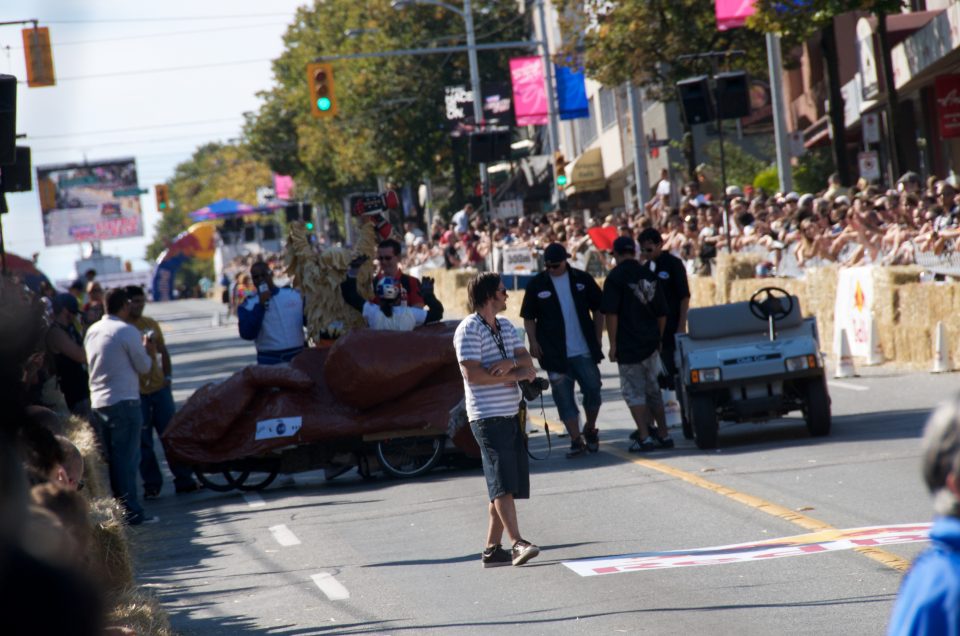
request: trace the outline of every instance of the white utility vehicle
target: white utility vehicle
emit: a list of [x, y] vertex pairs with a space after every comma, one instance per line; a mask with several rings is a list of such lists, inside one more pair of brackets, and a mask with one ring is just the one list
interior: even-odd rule
[[811, 436], [829, 435], [831, 424], [831, 409], [817, 327], [815, 318], [802, 318], [798, 298], [777, 287], [762, 287], [748, 301], [689, 310], [688, 333], [676, 335], [679, 377], [678, 390], [683, 416], [684, 437], [694, 438], [699, 449], [709, 449], [717, 447], [719, 421], [747, 422], [774, 419], [801, 409]]

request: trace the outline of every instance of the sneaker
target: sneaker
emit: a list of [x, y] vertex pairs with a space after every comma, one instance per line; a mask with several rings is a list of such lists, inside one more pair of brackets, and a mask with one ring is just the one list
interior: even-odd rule
[[587, 451], [587, 447], [582, 435], [571, 441], [570, 450], [566, 454], [566, 458], [572, 458], [584, 455]]
[[587, 450], [592, 453], [598, 452], [599, 448], [599, 430], [595, 428], [588, 431], [584, 431], [583, 435], [586, 445]]
[[655, 440], [659, 447], [663, 449], [670, 449], [674, 448], [674, 441], [671, 436], [667, 436], [662, 438], [658, 438]]
[[143, 498], [146, 500], [154, 500], [160, 498], [160, 488], [149, 487], [151, 488], [145, 488]]
[[635, 441], [640, 441], [640, 431], [636, 429], [629, 434], [629, 439]]
[[505, 550], [498, 543], [496, 546], [483, 550], [481, 559], [483, 568], [490, 568], [511, 565], [512, 559], [511, 553]]
[[647, 438], [641, 441], [637, 439], [630, 447], [628, 452], [641, 453], [656, 450], [657, 446], [652, 437], [648, 436]]
[[517, 566], [522, 565], [538, 555], [540, 551], [538, 547], [520, 538], [512, 547], [512, 565]]

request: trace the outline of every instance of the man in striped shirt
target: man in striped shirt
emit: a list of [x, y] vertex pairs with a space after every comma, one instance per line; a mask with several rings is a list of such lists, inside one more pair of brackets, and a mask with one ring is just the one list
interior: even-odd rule
[[[489, 522], [486, 546], [481, 558], [483, 567], [524, 564], [539, 553], [539, 548], [522, 538], [519, 530], [514, 499], [529, 499], [529, 465], [518, 414], [521, 395], [517, 382], [536, 378], [532, 358], [519, 340], [509, 320], [495, 316], [506, 309], [507, 293], [498, 273], [480, 273], [468, 285], [468, 297], [473, 313], [460, 323], [455, 333], [454, 342], [464, 382], [466, 407], [472, 431], [480, 447], [489, 498]], [[509, 552], [500, 546], [505, 529], [513, 547]]]

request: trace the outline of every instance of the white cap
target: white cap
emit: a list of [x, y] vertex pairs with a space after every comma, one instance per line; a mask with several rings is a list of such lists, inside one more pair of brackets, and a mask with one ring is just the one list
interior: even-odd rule
[[740, 187], [735, 185], [731, 185], [726, 188], [726, 195], [729, 197], [738, 196], [742, 196], [742, 191]]
[[787, 193], [784, 198], [785, 201], [794, 201], [794, 202], [798, 201], [800, 197], [798, 193], [794, 191], [790, 191], [792, 192]]
[[806, 193], [799, 197], [798, 203], [801, 207], [809, 203], [811, 203], [814, 199], [814, 194]]
[[840, 195], [835, 198], [834, 201], [835, 204], [850, 205], [850, 200], [848, 196], [844, 195]]

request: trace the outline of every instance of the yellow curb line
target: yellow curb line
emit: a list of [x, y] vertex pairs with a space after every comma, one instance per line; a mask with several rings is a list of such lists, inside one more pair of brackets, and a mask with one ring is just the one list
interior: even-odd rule
[[[792, 523], [808, 530], [820, 532], [825, 531], [838, 531], [839, 529], [827, 523], [779, 505], [702, 478], [694, 474], [655, 460], [639, 458], [620, 448], [613, 446], [608, 442], [601, 442], [604, 451], [632, 463], [657, 471], [728, 498], [754, 509]], [[894, 554], [875, 547], [858, 547], [853, 550], [896, 571], [903, 572], [910, 568], [910, 562]], [[528, 416], [528, 419], [535, 420], [542, 425], [544, 421], [542, 418]]]

